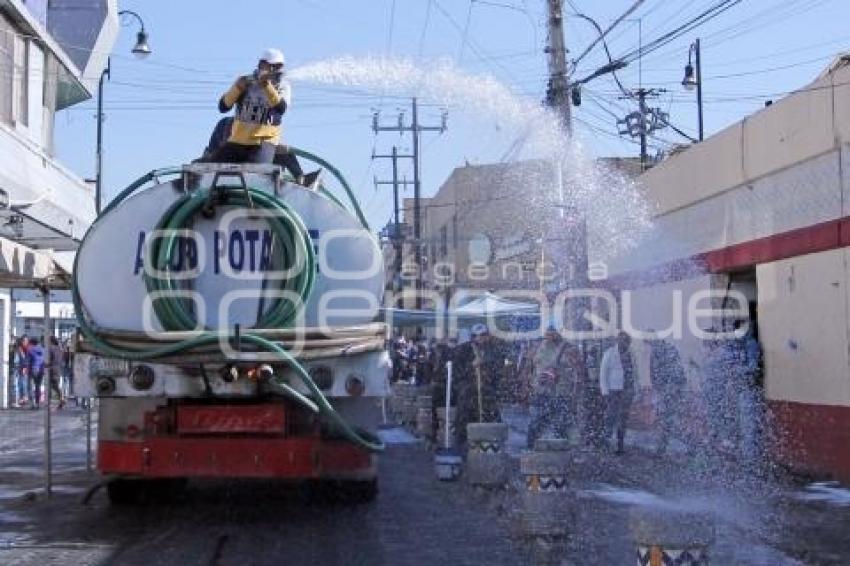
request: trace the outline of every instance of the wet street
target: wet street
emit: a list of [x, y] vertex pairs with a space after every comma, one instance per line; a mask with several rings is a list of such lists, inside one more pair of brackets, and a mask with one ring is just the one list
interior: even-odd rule
[[[129, 508], [111, 508], [101, 490], [86, 507], [79, 500], [95, 479], [85, 473], [84, 413], [74, 410], [54, 415], [55, 496], [47, 502], [39, 492], [42, 470], [40, 446], [41, 415], [7, 411], [1, 416], [8, 430], [29, 430], [19, 443], [6, 438], [0, 448], [0, 564], [279, 564], [283, 562], [327, 564], [535, 564], [545, 560], [558, 564], [635, 564], [635, 524], [665, 518], [710, 533], [709, 560], [717, 564], [842, 564], [850, 554], [850, 491], [828, 483], [797, 485], [786, 481], [756, 482], [735, 471], [676, 453], [661, 459], [633, 444], [623, 457], [575, 450], [570, 476], [571, 534], [566, 541], [543, 555], [539, 544], [525, 541], [515, 526], [521, 485], [516, 481], [500, 494], [478, 493], [464, 482], [442, 483], [434, 478], [432, 453], [402, 429], [393, 429], [384, 434], [391, 445], [381, 464], [381, 491], [375, 503], [359, 505], [338, 503], [304, 488], [265, 482], [195, 482], [176, 502], [153, 502]], [[521, 435], [515, 430], [511, 437], [513, 454], [518, 452]]]
[[[0, 516], [0, 564], [152, 564], [280, 564], [284, 562], [314, 564], [515, 564], [523, 561], [521, 550], [509, 540], [507, 525], [481, 501], [475, 501], [462, 483], [438, 483], [433, 476], [433, 456], [418, 443], [393, 444], [381, 464], [380, 493], [374, 504], [346, 505], [315, 496], [306, 489], [266, 482], [215, 483], [193, 484], [175, 504], [155, 502], [133, 508], [110, 508], [103, 490], [86, 507], [79, 504], [82, 493], [92, 480], [84, 475], [84, 449], [66, 433], [82, 433], [80, 415], [63, 414], [58, 420], [57, 450], [72, 444], [74, 459], [63, 457], [57, 471], [58, 492], [51, 501], [29, 501], [25, 493], [39, 485], [42, 460], [33, 452], [4, 451], [0, 473], [3, 512]], [[396, 443], [413, 439], [404, 434], [395, 434]]]

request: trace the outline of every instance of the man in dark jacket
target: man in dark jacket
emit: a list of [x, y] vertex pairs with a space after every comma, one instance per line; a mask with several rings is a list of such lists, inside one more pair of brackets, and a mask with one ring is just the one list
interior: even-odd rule
[[505, 376], [510, 357], [508, 345], [503, 341], [490, 335], [488, 328], [483, 324], [475, 324], [472, 329], [472, 340], [459, 346], [456, 351], [454, 358], [457, 369], [457, 430], [462, 442], [466, 439], [466, 425], [472, 422], [499, 422], [501, 418], [499, 404], [504, 398]]

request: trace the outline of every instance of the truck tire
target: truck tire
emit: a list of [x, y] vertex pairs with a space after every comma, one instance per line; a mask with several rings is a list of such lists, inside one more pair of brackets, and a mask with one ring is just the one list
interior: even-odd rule
[[372, 502], [377, 497], [378, 491], [378, 480], [375, 478], [370, 480], [350, 480], [340, 482], [340, 491], [343, 501], [358, 504], [363, 504]]
[[142, 489], [143, 480], [121, 479], [115, 479], [107, 482], [107, 493], [109, 500], [112, 505], [120, 506], [135, 505], [140, 501]]
[[337, 480], [329, 479], [312, 481], [309, 485], [311, 498], [321, 503], [341, 504], [365, 504], [374, 501], [378, 493], [378, 482], [377, 478], [366, 480]]
[[172, 503], [181, 498], [188, 481], [184, 478], [140, 479], [122, 479], [112, 479], [107, 484], [107, 494], [111, 504], [121, 506], [158, 501], [166, 503]]

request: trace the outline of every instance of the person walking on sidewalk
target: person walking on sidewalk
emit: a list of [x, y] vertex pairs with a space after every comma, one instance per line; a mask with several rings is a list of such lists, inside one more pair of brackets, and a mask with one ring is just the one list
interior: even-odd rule
[[636, 388], [637, 375], [633, 356], [630, 350], [631, 338], [627, 333], [621, 331], [618, 336], [616, 344], [609, 348], [603, 356], [600, 371], [600, 390], [603, 397], [606, 401], [606, 437], [610, 438], [612, 434], [616, 434], [616, 453], [621, 455], [624, 451], [624, 443], [628, 418]]
[[61, 410], [65, 405], [65, 397], [60, 386], [60, 379], [62, 375], [63, 359], [63, 351], [56, 336], [50, 336], [48, 376], [50, 389], [56, 392], [58, 403], [57, 409]]
[[32, 338], [27, 352], [28, 358], [28, 370], [33, 388], [32, 408], [37, 410], [40, 406], [43, 380], [44, 376], [44, 350], [37, 338]]
[[29, 370], [29, 361], [28, 354], [29, 340], [27, 336], [23, 335], [16, 343], [13, 353], [12, 361], [13, 365], [13, 374], [15, 378], [16, 392], [16, 402], [18, 407], [23, 407], [28, 405], [31, 401], [31, 388]]

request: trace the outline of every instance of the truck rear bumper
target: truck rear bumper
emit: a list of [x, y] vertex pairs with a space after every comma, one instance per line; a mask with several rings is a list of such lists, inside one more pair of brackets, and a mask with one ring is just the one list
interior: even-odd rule
[[98, 468], [101, 473], [116, 476], [151, 478], [218, 478], [343, 479], [363, 480], [376, 478], [376, 456], [347, 442], [323, 440], [317, 437], [298, 437], [278, 438], [247, 437], [241, 438], [156, 437], [138, 442], [102, 441], [98, 442]]

